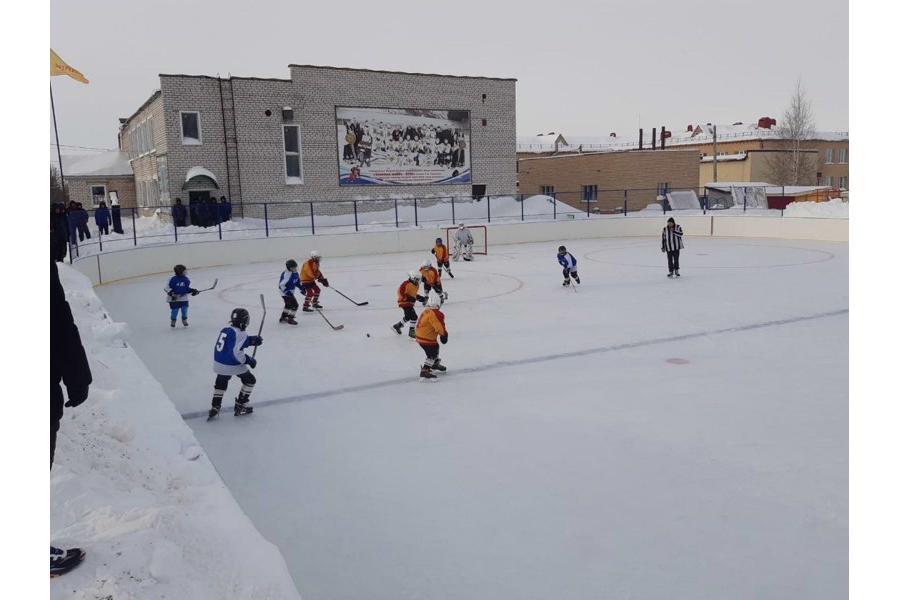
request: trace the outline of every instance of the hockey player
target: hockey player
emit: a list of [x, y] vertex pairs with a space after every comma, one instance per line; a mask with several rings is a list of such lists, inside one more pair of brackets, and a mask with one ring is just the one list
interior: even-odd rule
[[300, 274], [300, 282], [305, 291], [305, 297], [302, 310], [305, 312], [314, 312], [310, 305], [315, 308], [323, 308], [318, 301], [321, 290], [316, 282], [320, 282], [323, 286], [328, 287], [328, 281], [322, 274], [319, 267], [321, 259], [321, 255], [318, 251], [314, 250], [310, 253], [310, 258], [303, 263]]
[[450, 262], [449, 249], [443, 243], [441, 238], [436, 238], [434, 248], [430, 251], [435, 257], [437, 264], [438, 272], [439, 276], [442, 272], [442, 268], [446, 269], [449, 276], [454, 279], [454, 277], [450, 269]]
[[662, 229], [661, 250], [667, 254], [668, 270], [668, 277], [680, 277], [679, 262], [680, 250], [684, 248], [683, 239], [683, 232], [681, 226], [676, 224], [674, 218], [670, 217], [667, 221], [666, 227]]
[[563, 268], [563, 273], [564, 279], [563, 286], [567, 286], [571, 285], [570, 276], [580, 285], [580, 280], [577, 271], [577, 261], [575, 257], [567, 251], [565, 246], [559, 246], [557, 257], [559, 263]]
[[[426, 259], [421, 265], [420, 271], [424, 289], [425, 296], [428, 296], [432, 289], [439, 295], [441, 302], [447, 300], [447, 294], [443, 291], [439, 271], [433, 267], [430, 259]], [[423, 306], [426, 302], [426, 298], [422, 298]]]
[[431, 370], [436, 370], [441, 372], [446, 371], [446, 367], [442, 365], [439, 356], [438, 338], [442, 344], [448, 343], [448, 334], [445, 323], [445, 315], [440, 311], [441, 303], [439, 298], [432, 294], [427, 301], [426, 308], [419, 319], [415, 329], [417, 341], [425, 353], [426, 359], [420, 370], [420, 378], [431, 379], [436, 377]]
[[397, 299], [398, 305], [404, 312], [403, 318], [392, 326], [398, 335], [402, 335], [402, 328], [405, 323], [409, 323], [408, 334], [410, 338], [416, 338], [415, 329], [418, 318], [414, 307], [417, 300], [425, 303], [427, 298], [418, 294], [421, 277], [419, 273], [412, 271], [408, 273], [408, 278], [401, 283], [397, 290]]
[[195, 296], [200, 292], [190, 286], [190, 280], [186, 275], [186, 266], [179, 264], [174, 266], [174, 271], [175, 275], [171, 277], [165, 290], [168, 296], [169, 304], [171, 310], [170, 317], [170, 327], [174, 328], [176, 325], [177, 315], [180, 310], [184, 328], [188, 326], [187, 316], [188, 310], [188, 294]]
[[464, 261], [472, 261], [472, 252], [474, 241], [471, 233], [462, 222], [460, 223], [457, 230], [454, 235], [455, 239], [454, 260], [457, 260], [461, 253]]
[[243, 350], [248, 347], [262, 345], [262, 336], [249, 336], [244, 332], [249, 323], [249, 312], [243, 308], [235, 308], [230, 315], [230, 325], [222, 329], [215, 344], [213, 370], [217, 374], [209, 417], [211, 419], [219, 413], [224, 395], [231, 377], [236, 376], [241, 380], [242, 386], [235, 400], [234, 415], [238, 416], [253, 413], [253, 408], [247, 405], [257, 378], [248, 370], [256, 367], [257, 361]]
[[299, 306], [298, 300], [294, 297], [294, 290], [297, 289], [301, 294], [305, 294], [305, 288], [300, 282], [298, 271], [298, 264], [294, 259], [290, 259], [285, 263], [286, 269], [281, 275], [279, 281], [279, 287], [285, 306], [279, 322], [294, 325], [298, 324], [294, 317]]

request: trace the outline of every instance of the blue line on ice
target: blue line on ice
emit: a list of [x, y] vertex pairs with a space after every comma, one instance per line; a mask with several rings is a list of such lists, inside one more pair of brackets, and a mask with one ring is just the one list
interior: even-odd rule
[[[619, 344], [506, 361], [500, 361], [467, 368], [453, 369], [454, 374], [482, 372], [499, 368], [512, 367], [582, 356], [596, 354], [667, 343], [709, 336], [778, 326], [848, 314], [850, 309], [840, 309], [834, 311], [767, 321], [739, 326]], [[255, 402], [254, 406], [271, 406], [304, 401], [392, 386], [417, 381], [419, 377], [404, 377], [365, 384], [277, 399]], [[183, 419], [188, 420], [207, 416], [207, 410], [182, 414]]]

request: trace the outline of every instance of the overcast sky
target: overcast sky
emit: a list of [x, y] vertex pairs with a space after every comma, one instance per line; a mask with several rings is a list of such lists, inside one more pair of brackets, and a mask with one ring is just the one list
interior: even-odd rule
[[781, 117], [799, 77], [808, 95], [819, 131], [848, 131], [848, 4], [846, 0], [716, 0], [560, 0], [526, 3], [454, 0], [448, 2], [349, 0], [309, 4], [301, 1], [159, 0], [149, 3], [108, 0], [50, 1], [50, 46], [92, 82], [86, 86], [66, 77], [52, 78], [61, 145], [115, 148], [118, 117], [130, 116], [159, 86], [158, 73], [289, 78], [290, 63], [517, 79], [517, 134], [522, 136], [554, 131], [572, 135], [605, 135], [614, 130], [621, 137], [636, 137], [637, 129], [663, 126], [678, 133], [689, 123], [755, 122], [761, 116]]

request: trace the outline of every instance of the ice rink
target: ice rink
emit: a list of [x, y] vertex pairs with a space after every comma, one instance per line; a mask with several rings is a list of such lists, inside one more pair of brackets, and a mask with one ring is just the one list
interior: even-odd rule
[[[298, 314], [299, 327], [277, 323], [283, 305], [276, 285], [284, 261], [192, 270], [188, 244], [183, 260], [194, 287], [205, 288], [218, 278], [218, 288], [190, 299], [190, 327], [171, 329], [163, 289], [172, 272], [128, 280], [95, 288], [115, 320], [129, 323], [130, 341], [181, 412], [236, 498], [264, 536], [279, 547], [305, 600], [492, 599], [655, 599], [846, 598], [848, 585], [848, 244], [756, 239], [687, 238], [680, 279], [670, 280], [655, 237], [562, 241], [577, 258], [582, 286], [564, 289], [554, 242], [494, 247], [471, 263], [453, 263], [454, 280], [444, 276], [449, 343], [440, 352], [448, 371], [431, 383], [417, 378], [424, 355], [416, 343], [390, 329], [402, 314], [396, 305], [396, 287], [429, 254], [417, 253], [322, 259], [321, 267], [332, 286], [369, 306], [357, 307], [327, 288], [321, 296], [329, 320], [346, 328], [334, 332], [318, 314]], [[214, 378], [211, 366], [213, 345], [234, 306], [249, 308], [253, 334], [259, 325], [259, 293], [265, 294], [268, 310], [250, 416], [235, 418], [229, 413], [239, 382], [232, 380], [220, 418], [206, 422]], [[315, 238], [297, 239], [297, 261], [306, 259]], [[241, 548], [234, 548], [235, 562], [220, 569], [240, 569]]]

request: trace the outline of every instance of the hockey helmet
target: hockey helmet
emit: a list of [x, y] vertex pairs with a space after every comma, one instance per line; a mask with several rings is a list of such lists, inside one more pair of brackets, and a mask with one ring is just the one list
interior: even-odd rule
[[285, 265], [288, 270], [297, 268], [298, 264], [294, 259], [290, 259], [286, 261]]
[[243, 308], [236, 308], [231, 312], [230, 321], [232, 326], [236, 327], [242, 331], [244, 331], [248, 325], [250, 317], [248, 311]]
[[317, 262], [317, 263], [321, 260], [321, 254], [318, 250], [314, 250], [310, 252], [310, 258]]
[[181, 264], [178, 264], [174, 266], [174, 271], [177, 276], [183, 276], [186, 270], [185, 266]]
[[430, 268], [432, 267], [432, 263], [430, 259], [426, 258], [421, 264], [421, 268]]
[[435, 309], [440, 309], [442, 305], [442, 300], [439, 294], [434, 293], [430, 293], [426, 304], [426, 308]]
[[436, 237], [435, 243], [438, 245], [443, 245], [442, 238], [438, 237], [437, 239]]
[[558, 249], [558, 254], [565, 254], [567, 251], [566, 247], [564, 245], [560, 245]]
[[421, 279], [421, 274], [415, 271], [411, 271], [408, 273], [408, 277], [409, 281], [416, 283], [419, 283]]

